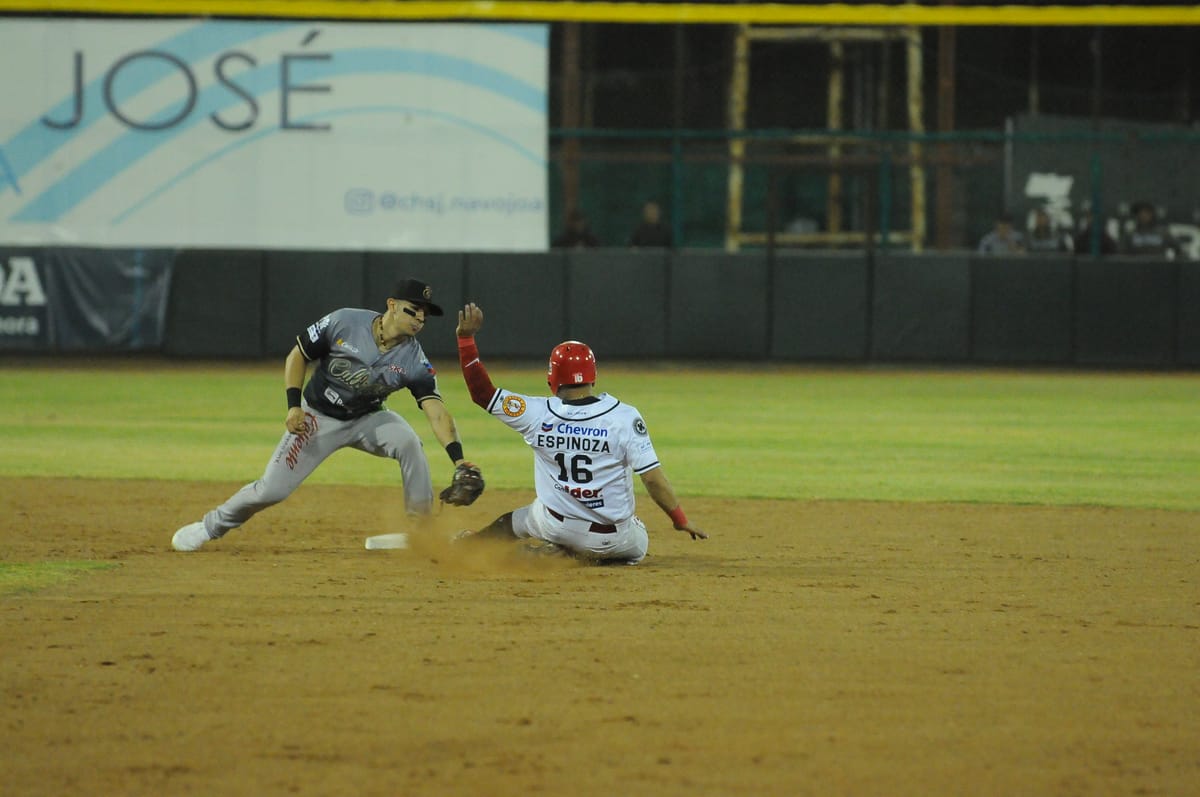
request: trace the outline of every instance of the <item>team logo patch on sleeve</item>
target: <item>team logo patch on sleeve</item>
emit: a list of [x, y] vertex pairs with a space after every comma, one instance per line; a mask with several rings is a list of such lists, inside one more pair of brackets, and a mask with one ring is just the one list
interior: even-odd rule
[[328, 314], [319, 320], [314, 324], [310, 325], [306, 330], [311, 342], [317, 342], [320, 337], [320, 333], [329, 326], [331, 320]]
[[526, 411], [526, 403], [523, 398], [513, 395], [505, 396], [502, 406], [503, 412], [510, 417], [519, 417]]
[[644, 421], [640, 417], [635, 419], [633, 424], [634, 430], [638, 435], [647, 435], [648, 431]]

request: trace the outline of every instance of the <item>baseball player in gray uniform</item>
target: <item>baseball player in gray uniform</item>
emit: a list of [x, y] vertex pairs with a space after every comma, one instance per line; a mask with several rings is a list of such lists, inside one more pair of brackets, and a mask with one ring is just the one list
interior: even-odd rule
[[[243, 487], [224, 503], [205, 514], [203, 519], [178, 529], [171, 542], [177, 551], [193, 551], [237, 528], [259, 512], [287, 498], [329, 455], [346, 446], [398, 461], [407, 511], [411, 515], [429, 515], [434, 501], [430, 468], [418, 436], [405, 419], [382, 404], [390, 394], [407, 387], [424, 413], [435, 436], [457, 467], [465, 462], [457, 428], [438, 391], [436, 373], [416, 339], [428, 316], [443, 316], [443, 310], [431, 301], [432, 289], [421, 280], [401, 280], [386, 301], [385, 313], [353, 308], [337, 309], [301, 331], [283, 366], [288, 404], [285, 432], [261, 478]], [[303, 385], [309, 363], [316, 363], [311, 378]]]
[[595, 393], [596, 361], [590, 347], [578, 341], [564, 341], [551, 351], [547, 376], [551, 397], [525, 395], [494, 387], [481, 360], [474, 337], [483, 325], [483, 311], [472, 302], [459, 311], [457, 331], [461, 368], [473, 401], [522, 436], [534, 453], [535, 501], [503, 515], [482, 530], [461, 532], [456, 540], [483, 538], [537, 538], [583, 559], [635, 565], [645, 557], [649, 546], [646, 525], [636, 516], [632, 474], [638, 474], [652, 499], [671, 519], [675, 529], [688, 533], [692, 539], [707, 539], [707, 534], [689, 522], [658, 460], [646, 426], [636, 408], [606, 393]]

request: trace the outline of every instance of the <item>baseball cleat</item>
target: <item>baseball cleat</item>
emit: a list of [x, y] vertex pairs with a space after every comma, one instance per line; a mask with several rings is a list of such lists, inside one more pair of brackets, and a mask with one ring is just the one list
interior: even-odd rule
[[173, 536], [172, 545], [175, 550], [188, 552], [197, 550], [210, 540], [205, 524], [201, 521], [189, 524], [179, 529]]

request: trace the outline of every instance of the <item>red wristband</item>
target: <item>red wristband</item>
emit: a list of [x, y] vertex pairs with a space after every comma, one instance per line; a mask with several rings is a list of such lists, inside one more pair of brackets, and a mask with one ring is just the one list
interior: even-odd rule
[[676, 528], [682, 528], [688, 526], [688, 520], [681, 506], [678, 506], [668, 513], [672, 520]]

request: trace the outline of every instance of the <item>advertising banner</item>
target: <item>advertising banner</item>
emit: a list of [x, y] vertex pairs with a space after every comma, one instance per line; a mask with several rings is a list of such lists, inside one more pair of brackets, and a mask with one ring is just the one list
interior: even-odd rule
[[0, 250], [0, 351], [122, 351], [157, 350], [163, 344], [167, 306], [175, 252], [168, 250], [109, 250], [54, 248], [39, 250]]
[[0, 250], [0, 350], [39, 350], [48, 348], [50, 343], [49, 327], [47, 321], [47, 299], [45, 287], [46, 280], [43, 266], [37, 262], [37, 253], [33, 251], [12, 251]]
[[0, 245], [492, 251], [539, 251], [547, 248], [547, 25], [359, 23], [276, 21], [39, 19], [5, 18], [0, 30]]

